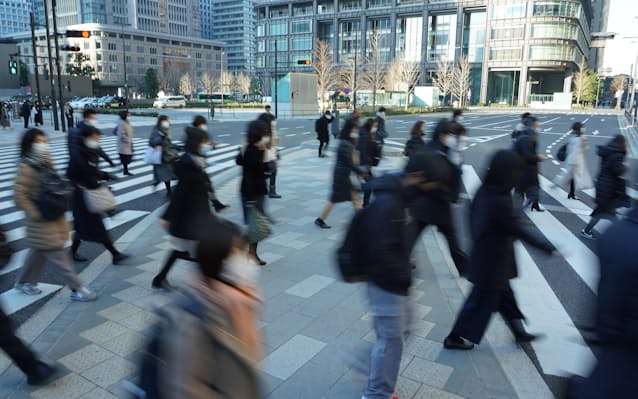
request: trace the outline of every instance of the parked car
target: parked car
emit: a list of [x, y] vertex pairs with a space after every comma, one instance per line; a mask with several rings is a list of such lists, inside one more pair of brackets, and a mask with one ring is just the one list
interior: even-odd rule
[[100, 98], [94, 103], [94, 107], [99, 108], [104, 108], [109, 107], [114, 97], [112, 96], [104, 96]]
[[95, 99], [91, 97], [84, 97], [79, 100], [71, 102], [71, 106], [75, 109], [82, 109], [91, 108]]
[[186, 100], [184, 96], [171, 96], [167, 97], [164, 97], [156, 99], [153, 104], [153, 108], [168, 108], [172, 107], [177, 108], [182, 108], [186, 106]]
[[123, 97], [118, 96], [114, 96], [110, 101], [108, 106], [111, 108], [122, 108], [126, 107], [127, 103], [127, 99]]

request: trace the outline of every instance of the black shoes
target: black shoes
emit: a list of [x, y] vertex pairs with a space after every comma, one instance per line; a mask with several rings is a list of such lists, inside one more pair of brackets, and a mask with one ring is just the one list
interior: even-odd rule
[[526, 331], [524, 327], [523, 323], [521, 319], [514, 319], [507, 321], [506, 319], [506, 324], [508, 325], [515, 337], [516, 342], [519, 344], [532, 342], [540, 337], [539, 335], [531, 334]]
[[126, 171], [122, 173], [126, 176], [134, 176], [134, 174], [128, 171]]
[[540, 207], [538, 203], [539, 202], [535, 202], [531, 207], [531, 211], [544, 212], [546, 211]]
[[323, 229], [329, 229], [332, 227], [328, 225], [320, 218], [317, 218], [314, 223], [319, 227]]
[[44, 385], [50, 381], [56, 372], [56, 368], [45, 363], [40, 361], [39, 360], [32, 373], [27, 374], [27, 383], [30, 385]]
[[168, 291], [170, 291], [174, 289], [174, 288], [165, 278], [159, 279], [157, 277], [153, 279], [152, 284], [152, 288], [157, 289], [162, 289]]
[[256, 256], [256, 262], [257, 262], [259, 266], [264, 266], [268, 263], [264, 261], [258, 256]]
[[130, 258], [130, 255], [122, 253], [117, 253], [117, 254], [113, 256], [113, 261], [111, 262], [115, 265], [119, 265], [120, 264], [127, 259]]
[[444, 346], [446, 349], [463, 350], [470, 350], [474, 348], [474, 344], [471, 342], [461, 337], [456, 335], [450, 334], [445, 338], [444, 342]]
[[570, 199], [576, 200], [580, 200], [581, 199], [574, 194], [570, 193], [567, 198]]
[[73, 256], [72, 257], [75, 262], [84, 262], [88, 261], [88, 259], [76, 253], [71, 255]]
[[219, 212], [229, 207], [229, 206], [222, 203], [219, 200], [215, 199], [211, 201], [216, 212]]

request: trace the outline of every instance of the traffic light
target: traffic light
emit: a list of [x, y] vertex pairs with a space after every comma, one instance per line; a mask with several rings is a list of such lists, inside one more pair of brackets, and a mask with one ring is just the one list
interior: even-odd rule
[[69, 38], [83, 38], [87, 39], [91, 37], [91, 35], [90, 31], [82, 30], [67, 30], [66, 33], [66, 37]]
[[60, 45], [60, 50], [63, 51], [78, 52], [80, 51], [80, 47], [78, 46], [62, 45], [61, 47]]
[[311, 60], [306, 59], [304, 60], [297, 60], [297, 64], [300, 65], [311, 65]]
[[16, 60], [9, 60], [8, 64], [9, 68], [9, 74], [12, 75], [17, 75], [18, 73], [18, 64]]

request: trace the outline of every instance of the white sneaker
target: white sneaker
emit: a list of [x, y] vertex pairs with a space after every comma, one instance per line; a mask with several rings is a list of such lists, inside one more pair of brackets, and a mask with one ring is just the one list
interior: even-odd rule
[[589, 233], [584, 230], [581, 231], [581, 236], [585, 237], [586, 238], [591, 240], [596, 238], [595, 237], [593, 234], [594, 233]]
[[71, 293], [70, 297], [72, 301], [87, 302], [93, 301], [96, 300], [97, 296], [96, 294], [85, 287], [81, 287], [80, 289]]
[[43, 292], [38, 288], [37, 289], [37, 285], [29, 283], [16, 283], [14, 287], [18, 290], [24, 294], [29, 295], [39, 295]]

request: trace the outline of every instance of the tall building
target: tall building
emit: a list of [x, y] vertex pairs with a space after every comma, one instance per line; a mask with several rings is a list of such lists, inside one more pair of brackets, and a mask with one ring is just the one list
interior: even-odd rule
[[0, 8], [3, 12], [0, 12], [0, 36], [4, 36], [12, 33], [26, 31], [30, 29], [30, 13], [32, 10], [32, 4], [31, 0], [0, 0]]
[[277, 47], [277, 69], [279, 74], [291, 71], [312, 71], [312, 67], [297, 64], [298, 60], [312, 59], [313, 41], [317, 38], [331, 43], [335, 63], [341, 64], [357, 53], [359, 60], [364, 60], [371, 34], [377, 32], [382, 60], [387, 63], [396, 57], [420, 63], [422, 84], [430, 83], [436, 72], [436, 61], [457, 62], [461, 54], [466, 55], [471, 63], [471, 87], [468, 93], [472, 103], [500, 103], [514, 105], [526, 105], [532, 100], [571, 90], [572, 74], [583, 55], [589, 55], [590, 23], [592, 16], [591, 0], [440, 0], [434, 1], [410, 0], [274, 0], [256, 5], [256, 73], [265, 83], [268, 93], [275, 76], [275, 42]]
[[210, 39], [214, 39], [213, 24], [213, 0], [199, 0], [199, 8], [201, 27], [201, 32], [202, 38]]
[[[606, 33], [608, 30], [608, 23], [611, 0], [591, 0], [592, 4], [593, 16], [591, 26], [591, 33]], [[592, 48], [589, 57], [589, 65], [596, 70], [602, 68], [604, 57], [604, 47], [602, 48]]]
[[[254, 8], [255, 4], [254, 0], [212, 0], [212, 39], [225, 42], [225, 56], [227, 60], [228, 70], [232, 72], [236, 72], [245, 71], [250, 73], [254, 71], [255, 36], [255, 19]], [[202, 2], [209, 2], [205, 0]]]

